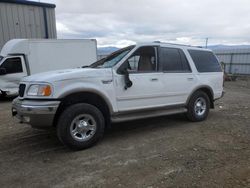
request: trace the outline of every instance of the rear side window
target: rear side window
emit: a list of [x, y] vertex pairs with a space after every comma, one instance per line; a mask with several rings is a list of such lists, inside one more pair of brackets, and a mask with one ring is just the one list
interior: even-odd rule
[[18, 57], [16, 58], [10, 58], [6, 59], [0, 67], [0, 68], [4, 68], [6, 69], [6, 73], [8, 74], [15, 73], [19, 73], [23, 72], [22, 64], [21, 60], [22, 59]]
[[159, 57], [160, 65], [162, 70], [168, 72], [191, 72], [191, 70], [188, 62], [185, 55], [182, 50], [173, 48], [169, 48], [161, 47], [159, 51]]
[[221, 66], [220, 65], [218, 61], [213, 53], [208, 51], [190, 50], [188, 50], [193, 60], [198, 71], [199, 72], [222, 72]]

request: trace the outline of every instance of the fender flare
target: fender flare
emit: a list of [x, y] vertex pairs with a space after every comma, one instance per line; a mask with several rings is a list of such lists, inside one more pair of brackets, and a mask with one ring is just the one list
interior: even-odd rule
[[73, 89], [68, 92], [66, 92], [60, 95], [59, 98], [62, 99], [70, 95], [77, 93], [82, 93], [86, 92], [89, 93], [93, 93], [97, 95], [102, 98], [107, 105], [111, 114], [114, 113], [114, 109], [111, 102], [105, 94], [95, 89], [91, 88], [76, 88], [74, 89]]
[[199, 86], [194, 88], [188, 97], [186, 101], [186, 106], [188, 105], [189, 101], [192, 96], [196, 91], [205, 89], [209, 91], [211, 95], [208, 95], [208, 96], [210, 100], [210, 107], [213, 108], [214, 108], [214, 93], [211, 87], [207, 85], [201, 85]]

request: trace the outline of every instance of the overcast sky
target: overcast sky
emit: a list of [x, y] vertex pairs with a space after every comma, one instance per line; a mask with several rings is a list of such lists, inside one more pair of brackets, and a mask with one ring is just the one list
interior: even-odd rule
[[58, 38], [96, 38], [98, 42], [98, 46], [115, 46], [120, 47], [128, 45], [135, 42], [148, 41], [160, 41], [205, 46], [205, 37], [209, 37], [209, 45], [220, 44], [250, 44], [250, 0], [70, 0], [41, 0], [41, 2], [56, 3], [56, 15]]

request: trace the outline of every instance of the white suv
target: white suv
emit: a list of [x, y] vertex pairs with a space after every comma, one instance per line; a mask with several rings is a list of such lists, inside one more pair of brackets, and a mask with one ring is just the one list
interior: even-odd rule
[[52, 126], [56, 127], [59, 139], [66, 145], [74, 149], [83, 149], [91, 146], [97, 142], [103, 135], [105, 127], [110, 126], [110, 122], [118, 122], [165, 115], [181, 113], [186, 113], [187, 117], [192, 121], [200, 121], [205, 120], [208, 115], [210, 108], [214, 108], [214, 100], [219, 99], [223, 94], [223, 73], [219, 63], [215, 56], [210, 50], [189, 46], [171, 44], [156, 42], [150, 43], [138, 44], [121, 49], [87, 67], [36, 74], [25, 78], [21, 81], [19, 89], [19, 97], [13, 101], [12, 114], [17, 117], [21, 122], [29, 124], [33, 127], [40, 128], [44, 128]]

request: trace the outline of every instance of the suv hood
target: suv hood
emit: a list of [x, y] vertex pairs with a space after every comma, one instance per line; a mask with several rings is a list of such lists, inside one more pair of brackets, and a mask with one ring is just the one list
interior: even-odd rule
[[69, 69], [53, 71], [46, 72], [40, 73], [25, 77], [20, 81], [23, 82], [52, 82], [65, 80], [78, 79], [82, 78], [101, 77], [106, 76], [112, 74], [111, 69], [104, 69], [86, 68], [78, 68], [74, 69]]

